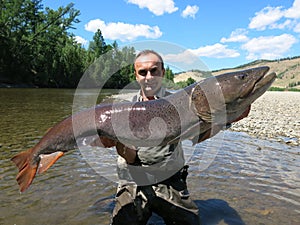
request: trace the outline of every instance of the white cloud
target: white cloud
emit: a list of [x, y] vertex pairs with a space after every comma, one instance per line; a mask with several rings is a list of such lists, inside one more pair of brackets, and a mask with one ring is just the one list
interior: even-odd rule
[[188, 70], [198, 68], [201, 70], [209, 70], [207, 66], [201, 61], [199, 57], [221, 58], [229, 58], [241, 56], [240, 55], [237, 51], [232, 49], [228, 49], [226, 45], [218, 44], [213, 45], [201, 47], [197, 49], [188, 49], [178, 53], [170, 54], [162, 54], [162, 58], [163, 57], [165, 62], [183, 70]]
[[284, 10], [282, 6], [275, 7], [271, 7], [269, 6], [264, 8], [260, 11], [256, 13], [255, 12], [255, 17], [251, 18], [250, 22], [248, 26], [250, 29], [263, 30], [268, 29], [266, 28], [273, 29], [283, 29], [287, 28], [289, 29], [293, 29], [298, 22], [297, 20], [300, 19], [300, 0], [295, 0], [292, 7], [285, 9]]
[[284, 12], [280, 9], [282, 9], [282, 7], [271, 7], [269, 6], [254, 14], [256, 15], [255, 17], [251, 19], [250, 23], [248, 26], [250, 29], [265, 30], [267, 26], [274, 23], [279, 20], [284, 16]]
[[296, 19], [300, 18], [300, 0], [295, 0], [292, 7], [285, 11], [285, 17], [290, 18]]
[[298, 23], [294, 28], [294, 30], [293, 31], [297, 33], [300, 33], [300, 23]]
[[177, 6], [176, 8], [175, 5], [175, 4], [173, 0], [127, 0], [128, 3], [134, 4], [139, 6], [139, 8], [146, 8], [151, 12], [157, 16], [163, 15], [165, 13], [172, 13], [178, 10]]
[[297, 41], [295, 37], [289, 34], [281, 34], [283, 35], [275, 36], [264, 36], [256, 38], [254, 38], [250, 40], [241, 47], [243, 49], [249, 52], [248, 53], [247, 59], [249, 60], [260, 59], [274, 59], [278, 58], [283, 57], [283, 54], [290, 50], [290, 49], [294, 43], [295, 44]]
[[163, 55], [163, 57], [166, 62], [179, 63], [183, 63], [192, 64], [199, 60], [190, 50], [186, 50], [180, 53], [174, 54], [169, 54]]
[[197, 13], [199, 9], [199, 7], [195, 5], [193, 6], [188, 5], [184, 10], [181, 15], [184, 18], [190, 17], [195, 18], [195, 16]]
[[237, 29], [231, 33], [229, 38], [224, 38], [226, 37], [221, 38], [221, 43], [230, 42], [245, 42], [249, 40], [248, 36], [247, 38], [248, 31], [245, 29]]
[[85, 45], [88, 43], [88, 40], [85, 39], [79, 36], [75, 36], [75, 41], [80, 44]]
[[158, 38], [162, 36], [162, 32], [160, 30], [158, 26], [151, 27], [151, 26], [143, 24], [136, 24], [134, 25], [121, 22], [113, 23], [106, 23], [103, 21], [99, 19], [89, 21], [85, 26], [86, 31], [96, 32], [98, 28], [99, 29], [100, 29], [105, 39], [117, 40], [121, 40], [122, 42], [127, 41], [132, 41], [138, 38], [139, 37], [143, 37], [147, 38], [154, 39]]
[[280, 23], [274, 23], [269, 26], [271, 30], [272, 29], [283, 29], [288, 28], [292, 26], [292, 22], [291, 20], [288, 20], [284, 21], [285, 22], [278, 24]]
[[91, 20], [86, 24], [85, 25], [85, 30], [90, 31], [95, 33], [98, 30], [96, 29], [101, 29], [101, 30], [103, 33], [102, 29], [106, 27], [106, 26], [105, 22], [99, 19], [94, 19], [96, 20]]
[[232, 58], [240, 56], [240, 53], [237, 51], [236, 50], [227, 48], [227, 45], [222, 45], [224, 44], [217, 43], [217, 44], [201, 47], [197, 49], [190, 50], [192, 53], [200, 57], [222, 58]]

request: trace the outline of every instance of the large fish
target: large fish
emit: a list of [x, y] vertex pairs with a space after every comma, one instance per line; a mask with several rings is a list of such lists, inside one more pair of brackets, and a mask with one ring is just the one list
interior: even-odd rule
[[100, 138], [94, 143], [107, 147], [111, 147], [120, 142], [127, 146], [155, 146], [168, 144], [186, 139], [192, 139], [194, 143], [200, 142], [218, 133], [222, 128], [247, 116], [249, 112], [251, 104], [268, 89], [276, 77], [275, 73], [267, 74], [269, 67], [259, 67], [242, 71], [223, 74], [218, 76], [205, 79], [167, 97], [156, 100], [144, 102], [127, 102], [112, 104], [101, 104], [68, 117], [51, 128], [34, 147], [16, 155], [12, 159], [19, 169], [19, 173], [16, 178], [22, 193], [29, 187], [37, 173], [42, 173], [50, 167], [67, 151], [76, 148], [78, 139], [98, 134]]

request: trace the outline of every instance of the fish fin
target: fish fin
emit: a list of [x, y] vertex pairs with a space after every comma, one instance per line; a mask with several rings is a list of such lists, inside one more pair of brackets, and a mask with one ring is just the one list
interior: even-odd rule
[[[198, 132], [199, 134], [200, 126], [203, 126], [204, 122], [201, 120], [199, 120], [199, 121], [181, 133], [181, 134], [170, 141], [169, 140], [168, 144], [172, 144], [178, 142], [179, 140], [183, 140], [188, 139], [193, 141], [194, 144], [194, 139], [196, 139], [202, 134], [197, 135]], [[195, 141], [196, 143], [198, 142], [196, 141]]]
[[214, 125], [214, 126], [203, 133], [202, 133], [198, 136], [193, 137], [192, 139], [193, 145], [194, 145], [203, 141], [211, 137], [215, 136], [218, 132], [222, 130], [223, 126], [219, 125]]
[[237, 118], [233, 121], [231, 122], [236, 122], [248, 116], [250, 112], [251, 108], [251, 106], [250, 104], [248, 108], [247, 106], [247, 109]]
[[32, 154], [30, 150], [32, 149], [27, 150], [29, 151], [24, 151], [18, 154], [11, 159], [16, 165], [18, 167], [19, 171], [18, 175], [17, 175], [16, 179], [20, 187], [20, 191], [23, 192], [29, 187], [33, 180], [35, 176], [37, 169], [38, 166], [31, 163], [30, 164], [30, 159]]
[[40, 161], [38, 166], [38, 170], [37, 171], [39, 174], [44, 172], [50, 168], [60, 157], [64, 155], [64, 153], [60, 151], [49, 154], [41, 154], [40, 157]]

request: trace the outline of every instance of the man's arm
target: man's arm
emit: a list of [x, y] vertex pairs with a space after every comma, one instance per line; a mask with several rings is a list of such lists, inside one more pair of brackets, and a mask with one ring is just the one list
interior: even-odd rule
[[119, 142], [117, 142], [116, 147], [118, 154], [125, 159], [127, 163], [134, 163], [136, 158], [137, 152], [135, 149], [127, 147], [121, 143]]
[[119, 155], [125, 159], [127, 163], [134, 163], [136, 158], [137, 152], [135, 149], [127, 147], [121, 143], [117, 141], [110, 139], [106, 137], [101, 136], [95, 140], [89, 145], [93, 146], [106, 147], [109, 147], [107, 148], [116, 146], [117, 151]]

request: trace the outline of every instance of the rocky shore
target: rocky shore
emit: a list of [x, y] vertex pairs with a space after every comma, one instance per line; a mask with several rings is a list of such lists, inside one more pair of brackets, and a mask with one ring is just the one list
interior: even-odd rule
[[252, 105], [251, 110], [248, 117], [234, 124], [230, 129], [233, 131], [239, 131], [248, 133], [252, 136], [264, 139], [274, 140], [286, 143], [292, 145], [300, 145], [300, 92], [266, 92], [265, 94], [255, 101]]

